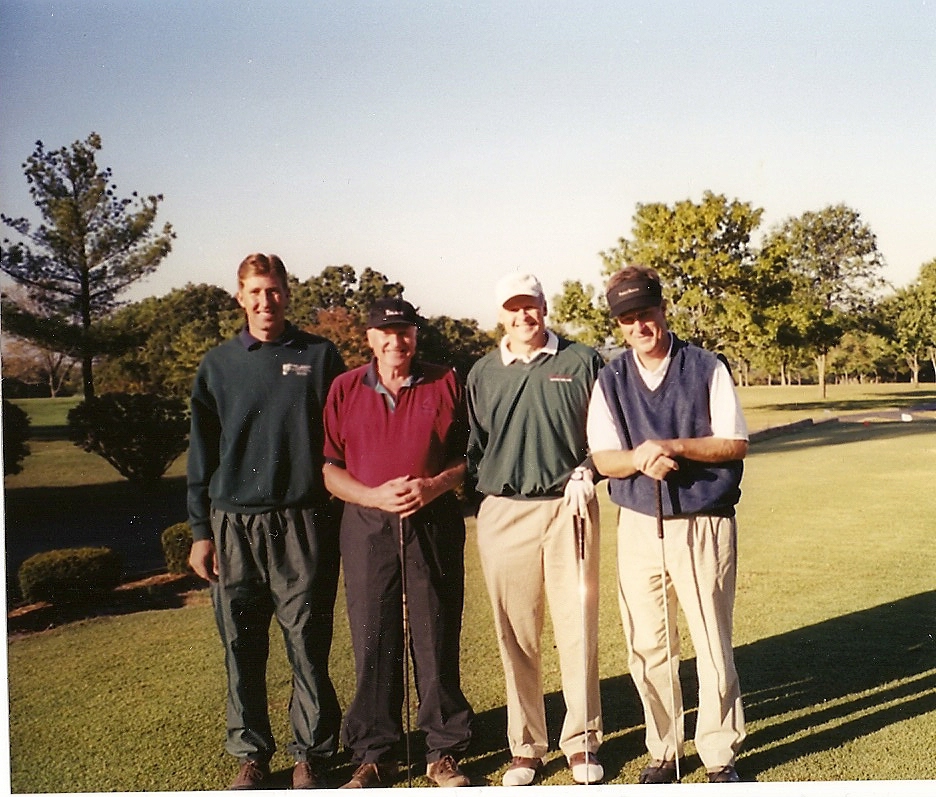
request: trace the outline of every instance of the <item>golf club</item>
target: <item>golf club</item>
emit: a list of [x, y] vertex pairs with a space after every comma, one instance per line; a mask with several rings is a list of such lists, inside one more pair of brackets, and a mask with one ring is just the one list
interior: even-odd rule
[[583, 652], [584, 666], [583, 670], [584, 678], [584, 728], [585, 750], [585, 785], [589, 785], [589, 747], [588, 743], [589, 725], [589, 709], [588, 694], [589, 680], [588, 673], [589, 657], [586, 598], [587, 598], [585, 571], [585, 519], [577, 513], [573, 516], [573, 520], [578, 558], [578, 575], [582, 622]]
[[662, 484], [661, 480], [655, 480], [657, 535], [660, 541], [661, 559], [661, 581], [663, 593], [664, 621], [667, 651], [667, 665], [670, 683], [671, 723], [675, 756], [675, 768], [676, 782], [680, 782], [679, 741], [677, 733], [678, 718], [676, 712], [676, 685], [674, 679], [672, 663], [673, 659], [672, 646], [670, 634], [670, 623], [664, 536], [662, 489]]
[[404, 519], [399, 516], [399, 552], [401, 568], [402, 610], [403, 636], [403, 671], [405, 714], [405, 745], [407, 780], [408, 789], [412, 787], [412, 767], [410, 738], [411, 732], [410, 687], [410, 668], [409, 661], [410, 639], [409, 618], [407, 596], [407, 576], [404, 533]]

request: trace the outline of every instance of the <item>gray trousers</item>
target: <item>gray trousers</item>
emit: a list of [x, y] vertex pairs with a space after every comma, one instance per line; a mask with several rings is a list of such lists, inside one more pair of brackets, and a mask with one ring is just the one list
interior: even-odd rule
[[339, 564], [337, 519], [329, 508], [317, 509], [289, 509], [259, 514], [238, 514], [213, 511], [211, 521], [219, 568], [219, 580], [210, 587], [215, 616], [224, 649], [228, 682], [226, 750], [234, 756], [268, 762], [276, 748], [269, 720], [266, 680], [270, 623], [275, 614], [282, 631], [287, 655], [293, 673], [289, 712], [293, 735], [288, 751], [298, 761], [331, 757], [337, 750], [341, 711], [328, 672]]

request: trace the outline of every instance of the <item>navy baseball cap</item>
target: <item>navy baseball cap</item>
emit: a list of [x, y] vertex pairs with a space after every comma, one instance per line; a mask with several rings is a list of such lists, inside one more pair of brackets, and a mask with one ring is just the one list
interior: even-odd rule
[[401, 324], [419, 326], [419, 318], [415, 308], [409, 302], [397, 297], [387, 297], [375, 301], [368, 311], [367, 328], [378, 328]]

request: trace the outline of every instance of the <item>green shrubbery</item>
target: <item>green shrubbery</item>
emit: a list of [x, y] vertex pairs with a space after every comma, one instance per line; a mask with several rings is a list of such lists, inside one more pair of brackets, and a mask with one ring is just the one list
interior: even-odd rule
[[129, 480], [141, 482], [157, 481], [187, 448], [189, 424], [186, 402], [182, 399], [149, 394], [108, 393], [77, 405], [68, 412], [69, 435], [73, 442], [86, 451], [100, 455]]
[[189, 572], [188, 561], [193, 539], [191, 528], [187, 522], [179, 522], [165, 529], [161, 536], [161, 543], [165, 558], [168, 573], [184, 574]]
[[110, 592], [120, 584], [122, 572], [122, 561], [120, 555], [105, 546], [54, 550], [36, 554], [25, 560], [18, 570], [19, 585], [23, 598], [29, 602], [46, 601], [57, 604], [70, 604], [92, 601]]
[[3, 465], [4, 476], [18, 474], [22, 469], [22, 462], [31, 451], [26, 442], [29, 436], [30, 421], [26, 412], [4, 398], [2, 402]]

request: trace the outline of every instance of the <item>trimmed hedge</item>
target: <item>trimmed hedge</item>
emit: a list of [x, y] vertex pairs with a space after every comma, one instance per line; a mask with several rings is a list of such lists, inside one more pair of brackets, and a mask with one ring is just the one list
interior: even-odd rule
[[93, 601], [110, 592], [120, 584], [123, 566], [121, 555], [105, 547], [62, 549], [35, 554], [24, 561], [17, 572], [22, 597], [29, 602], [47, 601], [56, 604], [72, 604]]
[[191, 528], [187, 522], [179, 522], [165, 529], [161, 535], [161, 543], [168, 572], [178, 574], [185, 574], [190, 572], [188, 561], [193, 539]]
[[68, 414], [69, 434], [72, 441], [83, 450], [97, 454], [105, 459], [123, 476], [133, 482], [156, 482], [188, 446], [189, 423], [187, 405], [181, 398], [147, 394], [108, 393], [83, 402], [70, 410]]
[[30, 449], [26, 442], [30, 434], [30, 420], [27, 413], [16, 405], [3, 398], [2, 403], [3, 464], [3, 476], [21, 473], [23, 460], [30, 453]]

